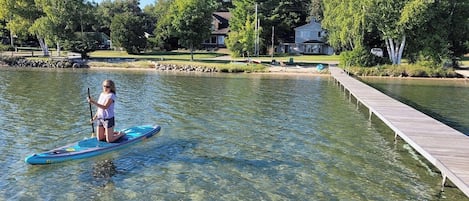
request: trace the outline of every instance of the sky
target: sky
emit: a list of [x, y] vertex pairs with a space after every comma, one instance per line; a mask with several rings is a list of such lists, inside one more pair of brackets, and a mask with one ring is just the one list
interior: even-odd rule
[[[140, 8], [142, 8], [142, 9], [147, 5], [151, 4], [155, 4], [156, 0], [140, 0]], [[95, 1], [93, 2], [99, 3], [103, 1], [101, 0], [89, 0], [90, 2]]]

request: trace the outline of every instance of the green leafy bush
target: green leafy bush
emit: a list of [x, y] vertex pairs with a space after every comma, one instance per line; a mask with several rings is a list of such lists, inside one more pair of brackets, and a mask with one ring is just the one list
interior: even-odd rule
[[369, 51], [362, 47], [358, 47], [350, 51], [346, 51], [341, 53], [340, 56], [340, 62], [346, 66], [353, 66], [368, 67], [375, 66], [381, 64], [385, 64], [386, 60], [384, 59], [386, 58], [378, 57], [370, 53]]

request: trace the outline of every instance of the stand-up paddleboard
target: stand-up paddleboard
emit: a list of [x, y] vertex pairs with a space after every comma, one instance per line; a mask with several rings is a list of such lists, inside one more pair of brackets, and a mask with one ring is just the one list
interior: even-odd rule
[[95, 137], [82, 140], [78, 142], [74, 143], [45, 152], [31, 155], [25, 158], [25, 162], [33, 165], [40, 164], [49, 164], [62, 162], [72, 160], [87, 158], [99, 155], [111, 151], [122, 148], [135, 143], [151, 137], [158, 133], [161, 129], [161, 127], [157, 125], [153, 126], [136, 126], [125, 129], [120, 131], [125, 133], [125, 136], [122, 137], [115, 142], [109, 143], [102, 141], [98, 141]]

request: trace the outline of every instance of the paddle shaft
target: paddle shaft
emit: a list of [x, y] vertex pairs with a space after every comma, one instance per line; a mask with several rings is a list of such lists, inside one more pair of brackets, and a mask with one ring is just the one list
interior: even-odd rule
[[[91, 120], [93, 120], [93, 115], [91, 103], [89, 103], [90, 117]], [[95, 122], [91, 121], [92, 130], [92, 134], [94, 134], [95, 130], [94, 132], [94, 123]], [[91, 98], [90, 94], [90, 90], [88, 87], [88, 97]]]

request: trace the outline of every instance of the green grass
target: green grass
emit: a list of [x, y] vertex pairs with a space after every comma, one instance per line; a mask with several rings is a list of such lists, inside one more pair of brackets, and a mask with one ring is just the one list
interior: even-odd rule
[[[218, 69], [219, 71], [224, 72], [265, 72], [267, 69], [265, 65], [259, 64], [242, 65], [238, 64], [233, 64], [228, 61], [220, 61], [200, 62], [196, 61], [192, 62], [191, 61], [169, 60], [162, 61], [156, 61], [160, 64], [167, 65], [175, 65], [182, 66], [187, 65]], [[149, 68], [154, 68], [154, 64], [149, 60], [140, 60], [142, 61], [124, 62], [114, 63], [106, 62], [102, 62], [92, 61], [87, 63], [91, 67], [97, 67], [97, 68], [101, 67], [124, 68], [138, 68], [142, 69]]]
[[457, 77], [457, 75], [454, 70], [455, 69], [450, 68], [446, 69], [440, 68], [433, 68], [420, 65], [410, 64], [403, 64], [398, 66], [391, 65], [387, 65], [371, 67], [346, 67], [345, 70], [357, 76], [378, 76], [401, 77], [444, 77], [448, 78]]
[[[294, 62], [310, 62], [333, 61], [337, 61], [337, 63], [340, 59], [338, 55], [300, 55], [296, 56], [279, 56], [272, 58], [278, 61], [288, 62], [291, 59], [289, 58], [293, 58]], [[259, 57], [254, 57], [255, 60], [271, 60], [271, 57], [269, 56], [263, 56]]]
[[[90, 53], [90, 57], [93, 58], [127, 58], [142, 59], [159, 60], [163, 59], [178, 60], [190, 60], [191, 56], [189, 52], [153, 52], [136, 55], [131, 55], [124, 51], [116, 51], [101, 50]], [[194, 59], [197, 60], [210, 58], [214, 58], [218, 56], [222, 56], [222, 54], [206, 52], [195, 52], [194, 55]]]
[[239, 64], [234, 64], [228, 61], [219, 61], [203, 62], [193, 61], [195, 62], [185, 61], [158, 61], [158, 63], [163, 64], [184, 65], [201, 66], [209, 68], [215, 68], [222, 72], [263, 72], [267, 71], [267, 69], [265, 65], [259, 64], [251, 64], [247, 65]]
[[146, 60], [144, 61], [125, 62], [114, 63], [106, 62], [100, 62], [94, 61], [88, 62], [88, 65], [91, 67], [104, 67], [123, 68], [152, 68], [155, 66], [150, 61]]
[[464, 55], [465, 56], [461, 59], [460, 63], [461, 61], [461, 66], [464, 66], [469, 67], [469, 54], [468, 54]]
[[[123, 51], [114, 51], [106, 50], [104, 51], [101, 50], [90, 53], [91, 58], [133, 58], [138, 59], [161, 60], [175, 60], [190, 61], [190, 53], [186, 51], [155, 52], [151, 52], [138, 55], [130, 55]], [[272, 59], [279, 61], [288, 62], [293, 57], [294, 62], [308, 62], [315, 63], [313, 62], [334, 61], [339, 61], [339, 56], [335, 55], [331, 56], [325, 55], [302, 55], [298, 56], [277, 56]], [[196, 51], [194, 54], [194, 60], [206, 62], [211, 62], [212, 59], [221, 56], [229, 56], [223, 52], [218, 52]], [[254, 60], [258, 60], [266, 62], [270, 62], [272, 58], [267, 55], [257, 57], [250, 57]], [[248, 59], [240, 57], [241, 58], [233, 58], [233, 60], [239, 60]]]

